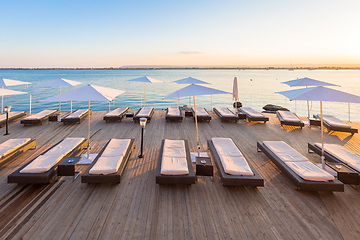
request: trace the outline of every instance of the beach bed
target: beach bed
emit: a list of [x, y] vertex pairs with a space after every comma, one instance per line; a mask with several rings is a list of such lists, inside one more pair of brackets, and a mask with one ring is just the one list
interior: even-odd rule
[[301, 120], [296, 114], [289, 111], [285, 111], [279, 110], [277, 111], [276, 112], [277, 116], [280, 122], [281, 126], [285, 125], [296, 126], [300, 127], [302, 129], [303, 126], [305, 125]]
[[20, 123], [25, 125], [24, 126], [30, 125], [41, 124], [42, 124], [47, 120], [48, 120], [50, 115], [57, 114], [59, 114], [59, 110], [44, 110], [40, 112], [29, 116], [22, 119]]
[[103, 118], [106, 122], [111, 121], [121, 121], [125, 116], [125, 114], [131, 109], [128, 107], [124, 108], [117, 108], [110, 112], [106, 114]]
[[85, 172], [81, 176], [81, 183], [120, 183], [122, 175], [133, 149], [134, 149], [136, 141], [135, 139], [110, 139], [97, 156]]
[[91, 114], [92, 110], [89, 111], [89, 109], [79, 109], [77, 110], [76, 110], [67, 116], [61, 119], [61, 121], [64, 125], [68, 123], [78, 123], [80, 124], [82, 120], [90, 114]]
[[183, 116], [181, 108], [177, 106], [169, 106], [166, 111], [165, 121], [181, 121], [183, 120]]
[[195, 184], [196, 179], [194, 171], [192, 164], [190, 152], [187, 140], [175, 140], [163, 139], [161, 144], [160, 153], [158, 159], [158, 163], [156, 171], [156, 184]]
[[[337, 163], [341, 163], [344, 164], [357, 173], [358, 173], [358, 183], [360, 180], [360, 156], [353, 153], [341, 146], [336, 144], [324, 144], [324, 153], [325, 159], [329, 162]], [[308, 149], [311, 150], [320, 156], [322, 155], [322, 147], [321, 143], [308, 143]]]
[[36, 139], [26, 138], [23, 138], [19, 139], [10, 139], [0, 144], [0, 166], [1, 166], [9, 162], [28, 150], [36, 147]]
[[265, 124], [268, 120], [269, 122], [269, 118], [262, 114], [249, 107], [242, 107], [241, 106], [240, 111], [246, 115], [246, 119], [249, 121], [263, 121]]
[[[357, 133], [358, 133], [358, 129], [354, 128], [353, 128], [349, 125], [345, 123], [339, 119], [332, 115], [323, 115], [323, 119], [324, 125], [329, 131], [333, 131], [348, 132], [352, 134]], [[319, 113], [318, 115], [314, 115], [314, 118], [321, 120], [321, 116]]]
[[222, 123], [223, 122], [228, 121], [232, 121], [237, 122], [239, 120], [239, 116], [227, 108], [223, 107], [216, 107], [212, 109], [219, 117]]
[[[206, 121], [210, 122], [211, 118], [211, 116], [208, 112], [204, 107], [199, 107], [201, 106], [197, 107], [196, 106], [196, 111], [197, 121]], [[195, 122], [195, 110], [193, 107], [192, 110], [194, 120]]]
[[266, 141], [262, 142], [257, 142], [258, 151], [261, 150], [294, 184], [299, 190], [308, 191], [337, 191], [344, 192], [344, 184], [322, 169], [318, 167], [306, 158], [284, 142], [280, 141]]
[[[9, 115], [9, 123], [16, 120], [17, 119], [22, 117], [28, 115], [28, 113], [23, 111], [20, 111], [16, 112], [10, 112]], [[0, 114], [0, 128], [5, 126], [6, 124], [6, 114], [2, 114], [1, 116]]]
[[83, 148], [87, 146], [87, 140], [84, 138], [67, 138], [62, 140], [50, 148], [40, 155], [33, 159], [28, 163], [18, 169], [14, 172], [9, 175], [7, 179], [8, 183], [39, 184], [44, 184], [48, 183], [56, 176], [58, 164], [62, 162], [66, 158], [75, 156], [79, 154]]
[[264, 180], [258, 172], [245, 156], [242, 153], [236, 145], [231, 138], [213, 138], [207, 141], [208, 147], [209, 148], [214, 161], [218, 169], [223, 185], [228, 186], [257, 186], [261, 187], [264, 186]]
[[147, 122], [151, 122], [151, 119], [154, 113], [154, 108], [152, 107], [142, 107], [144, 108], [140, 108], [135, 114], [133, 118], [133, 120], [136, 124], [137, 123], [140, 121], [140, 118], [147, 118]]

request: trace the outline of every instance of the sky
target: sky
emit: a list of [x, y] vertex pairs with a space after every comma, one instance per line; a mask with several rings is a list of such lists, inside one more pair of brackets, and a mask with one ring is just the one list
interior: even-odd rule
[[299, 66], [304, 64], [311, 67], [322, 66], [360, 66], [360, 33], [359, 29], [360, 17], [360, 0], [305, 0], [301, 1], [285, 0], [196, 0], [168, 1], [163, 0], [101, 1], [84, 0], [40, 1], [20, 0], [14, 1], [0, 0], [0, 68], [77, 67], [167, 66], [205, 66], [228, 67], [273, 66]]

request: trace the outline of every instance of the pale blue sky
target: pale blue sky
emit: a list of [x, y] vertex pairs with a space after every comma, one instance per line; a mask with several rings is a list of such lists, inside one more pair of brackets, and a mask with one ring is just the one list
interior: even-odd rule
[[243, 1], [230, 0], [216, 1], [69, 1], [0, 1], [1, 12], [0, 17], [0, 67], [117, 67], [125, 65], [186, 65], [209, 66], [239, 66], [303, 64], [360, 64], [360, 35], [359, 31], [360, 15], [360, 1], [356, 0], [341, 1], [327, 0], [312, 1], [308, 0], [301, 1], [281, 0], [267, 1], [263, 0]]

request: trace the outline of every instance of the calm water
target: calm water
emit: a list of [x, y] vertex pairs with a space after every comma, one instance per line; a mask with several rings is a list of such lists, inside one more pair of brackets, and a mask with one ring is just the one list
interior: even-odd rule
[[[130, 83], [125, 81], [134, 78], [144, 76], [149, 76], [163, 81], [166, 83], [146, 84], [146, 106], [152, 106], [156, 109], [164, 109], [170, 105], [177, 105], [178, 99], [169, 99], [163, 100], [163, 97], [172, 92], [185, 86], [172, 83], [172, 81], [191, 76], [210, 83], [211, 87], [231, 92], [234, 77], [238, 77], [240, 100], [244, 106], [249, 106], [261, 112], [262, 107], [268, 103], [280, 105], [288, 108], [301, 116], [307, 116], [306, 101], [289, 102], [285, 97], [274, 92], [294, 89], [280, 82], [299, 78], [308, 77], [341, 85], [340, 90], [360, 96], [360, 70], [297, 70], [293, 71], [283, 70], [5, 70], [1, 70], [0, 78], [7, 78], [16, 80], [32, 82], [33, 86], [28, 87], [20, 86], [10, 87], [9, 89], [28, 92], [32, 94], [32, 112], [36, 113], [44, 109], [58, 109], [58, 103], [41, 103], [37, 101], [59, 94], [59, 88], [36, 88], [37, 84], [61, 78], [83, 82], [82, 86], [89, 83], [96, 85], [115, 88], [128, 91], [115, 99], [115, 106], [111, 102], [111, 110], [115, 107], [127, 106], [136, 111], [140, 107], [144, 87], [144, 83]], [[210, 109], [215, 106], [232, 107], [232, 95], [215, 95], [211, 96], [196, 96], [197, 105]], [[11, 105], [14, 112], [22, 110], [29, 111], [29, 95], [24, 95], [4, 96], [4, 106]], [[337, 103], [323, 102], [324, 113], [333, 114], [344, 120], [349, 120], [348, 103]], [[350, 104], [351, 120], [360, 121], [360, 104]], [[109, 109], [109, 104], [105, 102], [93, 102], [90, 107], [96, 111], [104, 111]], [[314, 101], [311, 105], [311, 114], [319, 113], [319, 103]], [[73, 109], [88, 107], [86, 102], [73, 102]], [[61, 111], [70, 111], [70, 103], [63, 102]], [[189, 104], [189, 98], [179, 99], [180, 105]], [[72, 87], [62, 87], [62, 92], [69, 91]]]

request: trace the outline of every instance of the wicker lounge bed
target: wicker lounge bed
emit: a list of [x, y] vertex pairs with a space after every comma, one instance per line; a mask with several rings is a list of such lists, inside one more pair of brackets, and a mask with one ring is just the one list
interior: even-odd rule
[[36, 147], [36, 139], [26, 138], [23, 138], [19, 139], [10, 139], [0, 145], [0, 167], [8, 162], [9, 162], [28, 150]]
[[[211, 116], [205, 108], [201, 107], [196, 107], [196, 111], [197, 121], [206, 121], [210, 122], [211, 118]], [[192, 110], [194, 120], [195, 122], [195, 110], [193, 107]]]
[[[160, 150], [156, 172], [156, 184], [195, 184], [196, 179], [194, 171], [192, 164], [191, 157], [187, 140], [173, 140], [163, 139]], [[174, 162], [179, 164], [172, 165], [168, 162]], [[180, 143], [183, 147], [178, 148]], [[181, 149], [177, 152], [176, 149]], [[176, 146], [174, 148], [173, 142]]]
[[[280, 141], [274, 142], [257, 142], [258, 151], [261, 150], [294, 184], [299, 190], [308, 191], [337, 191], [344, 192], [344, 184], [342, 183], [331, 175], [318, 167], [312, 163], [306, 158], [285, 143]], [[302, 177], [298, 174], [304, 173]], [[273, 149], [278, 147], [278, 149], [276, 150]], [[280, 144], [280, 147], [277, 145]]]
[[269, 118], [260, 113], [249, 107], [242, 107], [241, 106], [240, 111], [246, 115], [246, 119], [249, 121], [263, 121], [265, 124], [267, 120], [268, 122], [269, 120]]
[[78, 123], [80, 124], [83, 119], [89, 115], [89, 112], [91, 115], [92, 110], [89, 111], [89, 109], [79, 109], [77, 110], [76, 110], [67, 116], [61, 119], [61, 123], [62, 121], [64, 125], [68, 123]]
[[305, 125], [301, 120], [296, 114], [289, 111], [283, 111], [279, 110], [277, 111], [276, 112], [277, 116], [280, 122], [281, 126], [285, 125], [296, 126], [300, 127], [302, 129], [303, 126]]
[[[19, 111], [21, 112], [10, 112], [9, 115], [9, 123], [16, 120], [17, 119], [22, 117], [28, 115], [28, 113], [23, 111]], [[1, 116], [0, 114], [0, 128], [5, 126], [6, 124], [6, 114], [2, 114]]]
[[30, 125], [41, 124], [43, 124], [47, 119], [48, 121], [49, 116], [54, 114], [58, 114], [59, 112], [59, 110], [44, 110], [40, 112], [29, 116], [22, 119], [20, 123], [25, 125], [24, 126]]
[[[135, 146], [136, 139], [110, 139], [91, 164], [85, 172], [81, 176], [81, 183], [120, 183], [120, 181], [128, 160]], [[111, 166], [115, 164], [112, 168]]]
[[239, 120], [239, 116], [227, 108], [223, 107], [217, 107], [213, 108], [213, 110], [220, 118], [221, 122], [230, 121], [238, 122], [237, 121]]
[[106, 114], [103, 118], [106, 122], [111, 121], [120, 121], [124, 118], [125, 114], [131, 109], [128, 107], [124, 108], [117, 108], [110, 112]]
[[140, 121], [140, 118], [147, 118], [147, 122], [151, 122], [151, 119], [154, 113], [154, 108], [152, 107], [142, 107], [144, 108], [140, 108], [135, 114], [133, 118], [133, 120], [136, 124], [137, 123]]
[[183, 116], [181, 108], [177, 106], [171, 106], [167, 108], [165, 119], [167, 121], [181, 121], [183, 120]]
[[246, 158], [235, 144], [230, 138], [212, 138], [212, 140], [208, 140], [207, 142], [214, 161], [218, 169], [223, 185], [230, 186], [264, 186], [264, 180], [258, 172]]
[[[358, 173], [359, 177], [359, 182], [360, 180], [360, 156], [353, 153], [347, 150], [343, 147], [339, 145], [335, 144], [324, 144], [324, 154], [325, 158], [328, 162], [341, 163], [345, 164], [347, 166], [354, 171]], [[317, 154], [321, 156], [322, 152], [321, 145], [321, 143], [308, 143], [308, 149], [311, 150]]]
[[[339, 119], [332, 115], [323, 115], [324, 126], [330, 131], [334, 131], [347, 132], [352, 133], [350, 134], [358, 133], [358, 129], [354, 128], [353, 128], [349, 125], [345, 123]], [[321, 117], [319, 113], [318, 115], [314, 115], [314, 118], [321, 120]]]
[[58, 164], [62, 162], [66, 158], [75, 156], [79, 154], [83, 148], [87, 146], [87, 140], [84, 138], [66, 138], [53, 146], [40, 155], [35, 158], [9, 175], [7, 179], [8, 183], [39, 184], [44, 184], [48, 183], [56, 176], [57, 172], [57, 168]]

